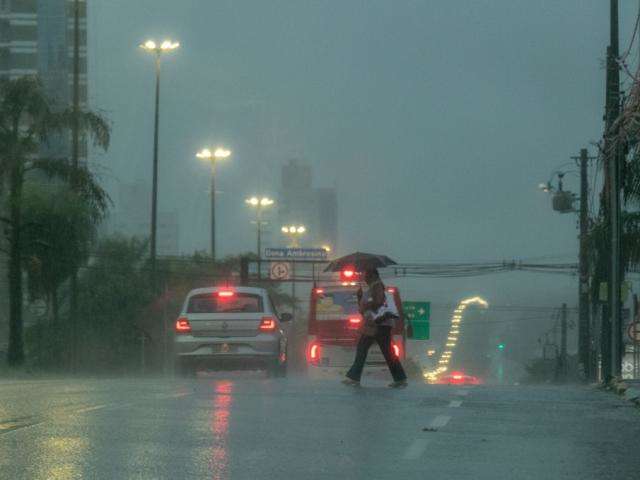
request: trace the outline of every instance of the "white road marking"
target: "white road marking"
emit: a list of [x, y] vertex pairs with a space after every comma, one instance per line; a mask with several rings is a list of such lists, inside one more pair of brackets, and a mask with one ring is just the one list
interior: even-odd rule
[[83, 408], [76, 410], [72, 413], [84, 413], [101, 409], [106, 407], [108, 405], [102, 404], [101, 405], [97, 405]]
[[444, 427], [449, 422], [452, 417], [447, 415], [437, 415], [429, 425], [429, 429], [430, 428], [436, 429]]
[[461, 406], [462, 402], [462, 400], [453, 400], [449, 403], [448, 407], [453, 408], [457, 408]]
[[408, 460], [414, 460], [422, 456], [423, 452], [424, 453], [429, 442], [429, 440], [425, 439], [416, 439], [407, 449], [403, 455], [403, 459]]

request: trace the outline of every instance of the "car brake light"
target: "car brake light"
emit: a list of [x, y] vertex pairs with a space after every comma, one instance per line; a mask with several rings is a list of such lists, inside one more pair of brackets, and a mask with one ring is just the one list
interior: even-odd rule
[[307, 355], [309, 363], [314, 364], [318, 364], [320, 359], [320, 346], [317, 342], [313, 342], [309, 344]]
[[324, 289], [320, 288], [316, 288], [315, 291], [316, 294], [320, 295], [324, 293]]
[[390, 287], [388, 289], [387, 287], [387, 292], [390, 293], [395, 293], [396, 290], [394, 289], [396, 288]]
[[359, 326], [362, 322], [362, 318], [359, 316], [355, 316], [353, 317], [349, 317], [348, 320], [349, 325], [353, 327], [355, 326], [355, 327]]
[[233, 297], [235, 294], [235, 292], [231, 290], [221, 290], [219, 291], [218, 292], [218, 296], [221, 297], [226, 298]]
[[276, 322], [274, 318], [272, 317], [263, 317], [261, 321], [259, 326], [259, 330], [265, 332], [272, 332], [276, 330]]
[[400, 358], [401, 354], [401, 350], [399, 345], [397, 343], [393, 342], [392, 343], [392, 347], [393, 353], [396, 358]]
[[177, 333], [190, 333], [191, 331], [191, 327], [189, 322], [187, 318], [185, 317], [179, 317], [176, 322], [175, 327], [176, 334]]

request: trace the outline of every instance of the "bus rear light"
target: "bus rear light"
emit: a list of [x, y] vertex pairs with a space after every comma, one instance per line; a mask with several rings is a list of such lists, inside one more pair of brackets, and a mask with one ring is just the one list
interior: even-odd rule
[[308, 362], [311, 364], [316, 365], [319, 363], [320, 359], [320, 346], [319, 344], [315, 342], [311, 342], [308, 347], [307, 356]]
[[362, 323], [362, 318], [359, 316], [353, 316], [348, 318], [348, 324], [349, 328], [356, 329], [360, 327]]
[[188, 317], [179, 317], [176, 322], [175, 327], [175, 332], [179, 334], [183, 334], [190, 333], [191, 331], [191, 326], [187, 318]]

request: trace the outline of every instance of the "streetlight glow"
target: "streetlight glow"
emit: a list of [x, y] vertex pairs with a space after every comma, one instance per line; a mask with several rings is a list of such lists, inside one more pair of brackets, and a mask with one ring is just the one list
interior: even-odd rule
[[149, 39], [139, 46], [144, 50], [158, 54], [174, 50], [180, 46], [180, 42], [174, 42], [168, 39], [164, 40], [159, 44], [155, 41], [151, 39]]

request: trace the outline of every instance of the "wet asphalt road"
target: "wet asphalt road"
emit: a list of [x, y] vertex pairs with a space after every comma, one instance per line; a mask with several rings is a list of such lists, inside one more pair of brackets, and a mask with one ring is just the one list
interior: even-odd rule
[[583, 386], [567, 387], [483, 386], [473, 387], [413, 385], [402, 391], [387, 390], [381, 381], [371, 380], [364, 389], [349, 389], [332, 380], [310, 380], [305, 378], [269, 379], [257, 373], [238, 373], [181, 380], [172, 378], [88, 380], [0, 381], [0, 478], [5, 479], [332, 479], [616, 479], [640, 479], [640, 412], [612, 395]]

